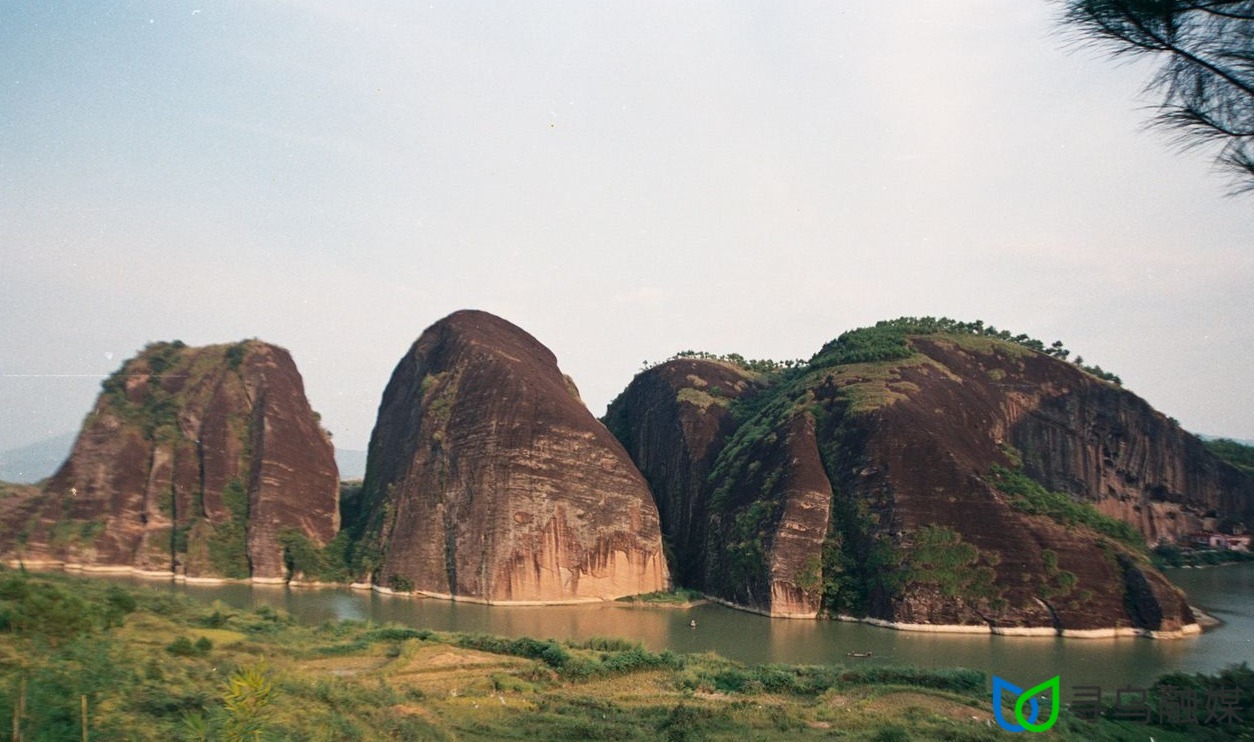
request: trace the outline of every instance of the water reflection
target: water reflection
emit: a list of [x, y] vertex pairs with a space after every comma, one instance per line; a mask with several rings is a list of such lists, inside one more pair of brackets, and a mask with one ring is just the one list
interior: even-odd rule
[[[582, 640], [594, 637], [620, 637], [643, 643], [649, 649], [684, 653], [712, 651], [742, 662], [908, 664], [930, 667], [971, 667], [1012, 678], [1041, 679], [1061, 673], [1065, 690], [1072, 685], [1099, 685], [1110, 688], [1142, 685], [1168, 670], [1212, 671], [1234, 662], [1254, 662], [1254, 563], [1239, 566], [1199, 570], [1173, 570], [1168, 575], [1186, 589], [1192, 601], [1226, 622], [1222, 628], [1184, 640], [1155, 641], [1133, 638], [1093, 640], [914, 633], [843, 622], [772, 619], [711, 604], [684, 608], [642, 607], [619, 604], [541, 607], [506, 607], [402, 597], [344, 589], [289, 589], [282, 586], [154, 584], [206, 601], [219, 600], [232, 607], [250, 609], [265, 605], [284, 610], [308, 624], [347, 619], [396, 622], [435, 630]], [[850, 653], [872, 654], [865, 658], [849, 658]]]

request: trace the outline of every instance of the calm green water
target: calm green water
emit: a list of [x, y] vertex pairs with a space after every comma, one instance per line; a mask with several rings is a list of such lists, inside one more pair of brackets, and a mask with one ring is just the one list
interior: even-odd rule
[[[930, 667], [968, 667], [1026, 682], [1061, 674], [1064, 691], [1075, 685], [1098, 685], [1111, 691], [1119, 687], [1144, 687], [1157, 676], [1168, 671], [1213, 671], [1235, 662], [1254, 662], [1254, 563], [1217, 568], [1168, 570], [1168, 576], [1188, 592], [1191, 602], [1225, 622], [1222, 627], [1182, 640], [1021, 638], [981, 635], [940, 635], [897, 631], [844, 622], [771, 619], [711, 604], [685, 609], [607, 605], [539, 607], [502, 607], [384, 595], [345, 589], [291, 589], [275, 586], [231, 585], [207, 586], [154, 583], [204, 601], [219, 600], [238, 609], [265, 605], [284, 610], [308, 624], [343, 619], [390, 621], [436, 630], [566, 639], [612, 636], [637, 640], [653, 651], [699, 652], [712, 651], [743, 662], [911, 664]], [[847, 652], [873, 652], [869, 659], [849, 659]]]

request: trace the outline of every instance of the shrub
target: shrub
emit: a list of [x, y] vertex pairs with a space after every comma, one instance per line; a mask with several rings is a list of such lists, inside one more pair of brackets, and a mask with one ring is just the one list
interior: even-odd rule
[[480, 634], [458, 636], [456, 646], [487, 652], [517, 656], [540, 660], [554, 668], [560, 668], [570, 660], [570, 654], [559, 644], [552, 640], [539, 640], [528, 637], [513, 639]]
[[211, 526], [207, 542], [211, 564], [218, 573], [226, 577], [236, 579], [247, 579], [251, 572], [247, 552], [247, 534], [246, 529], [249, 507], [247, 490], [239, 479], [231, 479], [222, 492], [223, 503], [231, 516], [226, 521]]
[[175, 656], [188, 657], [197, 657], [206, 655], [211, 650], [213, 645], [211, 640], [203, 636], [199, 638], [194, 642], [190, 640], [187, 636], [179, 636], [170, 644], [165, 648], [167, 652]]
[[364, 637], [368, 642], [391, 641], [403, 641], [409, 639], [429, 639], [433, 634], [427, 630], [421, 630], [399, 625], [389, 625], [368, 631]]
[[268, 707], [273, 697], [274, 685], [263, 662], [259, 661], [252, 665], [238, 669], [230, 677], [223, 695], [223, 700], [227, 716], [224, 726], [224, 738], [230, 740], [261, 739], [263, 730], [271, 714]]
[[[984, 598], [994, 599], [1001, 596], [994, 584], [995, 574], [989, 563], [990, 558], [973, 545], [962, 541], [960, 534], [948, 527], [933, 524], [923, 527], [912, 534], [906, 558], [911, 581], [936, 585], [942, 594], [949, 597], [960, 597], [973, 599]], [[981, 559], [986, 563], [982, 567], [978, 564]]]
[[347, 530], [342, 530], [324, 547], [320, 547], [297, 528], [284, 528], [279, 531], [278, 538], [284, 549], [284, 563], [291, 576], [299, 575], [323, 582], [347, 582], [351, 579], [348, 561], [348, 554], [350, 550], [350, 536]]
[[996, 465], [992, 467], [993, 483], [1007, 498], [1011, 506], [1025, 513], [1044, 515], [1064, 526], [1083, 526], [1143, 553], [1147, 547], [1139, 531], [1129, 524], [1102, 514], [1090, 504], [1077, 501], [1064, 493], [1051, 492], [1020, 470], [1013, 471]]
[[657, 728], [660, 738], [670, 741], [678, 741], [704, 739], [706, 730], [714, 720], [715, 714], [710, 709], [688, 706], [681, 703], [673, 707]]
[[593, 637], [581, 642], [568, 642], [568, 646], [574, 649], [583, 649], [606, 652], [628, 651], [641, 648], [641, 642], [634, 642], [621, 638]]
[[403, 576], [396, 574], [390, 575], [387, 583], [389, 588], [396, 592], [408, 593], [413, 591], [414, 586], [411, 580]]

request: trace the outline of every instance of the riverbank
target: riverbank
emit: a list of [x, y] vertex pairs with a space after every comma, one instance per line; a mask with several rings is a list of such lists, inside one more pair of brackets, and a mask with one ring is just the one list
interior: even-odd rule
[[[650, 739], [662, 738], [787, 739], [827, 737], [835, 730], [857, 739], [996, 739], [1001, 733], [992, 718], [986, 675], [978, 671], [873, 665], [745, 665], [714, 655], [647, 651], [635, 642], [613, 639], [566, 641], [435, 631], [402, 625], [349, 621], [304, 625], [267, 606], [249, 610], [203, 604], [149, 587], [123, 588], [107, 582], [66, 575], [28, 575], [0, 572], [0, 614], [8, 623], [0, 638], [0, 717], [11, 720], [21, 700], [26, 711], [15, 716], [26, 737], [77, 738], [84, 706], [91, 737], [139, 739], [216, 738], [231, 730], [257, 729], [265, 736], [306, 739], [587, 738]], [[1053, 731], [1061, 739], [1115, 738], [1126, 723], [1080, 721], [1064, 710]], [[1159, 740], [1188, 739], [1187, 733], [1136, 724]]]
[[632, 606], [683, 609], [690, 609], [698, 606], [710, 604], [712, 600], [698, 591], [684, 588], [618, 598], [617, 602]]
[[[304, 626], [269, 608], [245, 611], [197, 603], [144, 588], [129, 589], [67, 575], [0, 574], [0, 616], [31, 619], [10, 624], [0, 643], [0, 716], [15, 720], [26, 737], [76, 737], [83, 717], [92, 736], [163, 740], [199, 733], [211, 739], [247, 728], [268, 736], [308, 739], [589, 738], [639, 739], [698, 736], [817, 737], [834, 727], [871, 734], [907, 724], [943, 737], [979, 728], [992, 714], [982, 707], [983, 674], [972, 671], [926, 671], [907, 668], [873, 677], [859, 671], [751, 668], [712, 655], [692, 656], [648, 652], [633, 642], [611, 639], [570, 642], [438, 632], [404, 626], [351, 622]], [[898, 697], [930, 709], [922, 719], [892, 705]]]
[[[86, 565], [48, 560], [19, 562], [12, 559], [7, 566], [43, 572], [61, 572], [90, 575], [125, 575], [189, 585], [226, 585], [231, 584], [288, 587], [300, 589], [335, 589], [344, 588], [400, 598], [427, 599], [504, 608], [525, 607], [558, 607], [596, 605], [610, 603], [632, 606], [682, 609], [687, 610], [707, 604], [717, 604], [739, 611], [774, 619], [823, 621], [812, 614], [798, 615], [773, 614], [687, 589], [680, 589], [612, 599], [588, 598], [565, 601], [496, 601], [415, 590], [406, 592], [368, 583], [346, 584], [259, 578], [237, 579], [210, 577], [189, 577], [166, 572], [145, 571], [133, 567]], [[1080, 639], [1119, 639], [1132, 637], [1168, 640], [1189, 638], [1221, 625], [1220, 621], [1194, 607], [1195, 615], [1205, 617], [1176, 631], [1157, 631], [1127, 627], [1116, 627], [1089, 629], [1060, 629], [1052, 626], [1030, 627], [1004, 627], [968, 624], [923, 624], [899, 622], [876, 618], [839, 615], [833, 618], [841, 622], [856, 623], [897, 631], [929, 634], [978, 635]]]
[[576, 598], [567, 600], [533, 601], [492, 600], [474, 597], [419, 590], [402, 591], [376, 584], [360, 582], [336, 583], [317, 581], [259, 577], [237, 578], [189, 576], [167, 571], [146, 570], [128, 565], [93, 565], [55, 560], [31, 560], [11, 559], [4, 563], [7, 568], [37, 572], [61, 572], [73, 574], [111, 576], [124, 575], [153, 580], [193, 585], [246, 585], [281, 586], [302, 589], [332, 589], [343, 588], [405, 598], [429, 599], [483, 605], [507, 607], [531, 607], [593, 605], [614, 602], [662, 607], [689, 608], [710, 602], [698, 592], [684, 589], [629, 596]]
[[1084, 639], [1115, 639], [1136, 637], [1154, 639], [1181, 639], [1202, 633], [1203, 627], [1200, 622], [1185, 625], [1180, 630], [1160, 631], [1127, 627], [1118, 627], [1087, 629], [1068, 629], [1052, 627], [1002, 627], [987, 625], [958, 625], [902, 623], [873, 618], [861, 618], [841, 615], [838, 620], [866, 624], [901, 631], [941, 634], [957, 634], [992, 635], [1012, 637], [1038, 637]]
[[1185, 568], [1204, 568], [1254, 562], [1254, 552], [1231, 549], [1184, 549], [1173, 546], [1158, 546], [1150, 552], [1151, 561], [1156, 568], [1163, 570]]
[[1213, 631], [1223, 626], [1224, 622], [1218, 618], [1209, 614], [1198, 607], [1190, 605], [1190, 608], [1198, 624], [1203, 632]]

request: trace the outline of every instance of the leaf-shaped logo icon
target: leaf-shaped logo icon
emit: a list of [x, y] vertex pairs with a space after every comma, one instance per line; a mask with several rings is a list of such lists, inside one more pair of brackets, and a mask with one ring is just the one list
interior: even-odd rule
[[[1060, 709], [1060, 675], [1054, 677], [1021, 693], [1019, 699], [1015, 702], [1014, 713], [1016, 721], [1024, 728], [1033, 732], [1043, 732], [1052, 727], [1057, 720]], [[1038, 722], [1040, 712], [1037, 702], [1037, 696], [1049, 692], [1050, 712], [1047, 719]], [[1032, 709], [1031, 716], [1026, 718], [1023, 712], [1025, 705], [1030, 701]]]
[[993, 676], [993, 682], [992, 703], [995, 720], [1005, 730], [1011, 732], [1021, 732], [1025, 731], [1024, 727], [1005, 718], [1005, 712], [1003, 696], [1008, 693], [1010, 697], [1017, 698], [1016, 706], [1026, 698], [1031, 707], [1032, 713], [1030, 718], [1034, 721], [1039, 713], [1039, 706], [1036, 698], [1032, 695], [1024, 695], [1023, 689], [997, 676]]

